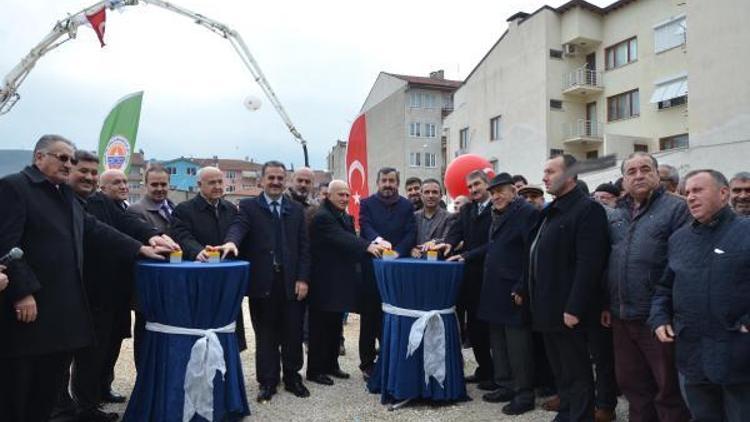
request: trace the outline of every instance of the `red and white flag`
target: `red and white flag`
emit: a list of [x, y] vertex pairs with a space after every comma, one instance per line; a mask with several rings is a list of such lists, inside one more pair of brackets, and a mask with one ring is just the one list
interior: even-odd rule
[[100, 9], [90, 13], [86, 12], [86, 17], [89, 22], [95, 31], [101, 44], [101, 48], [105, 46], [104, 40], [104, 36], [106, 24], [106, 7], [101, 7]]
[[363, 113], [354, 122], [350, 131], [346, 155], [347, 180], [352, 194], [349, 205], [349, 212], [354, 218], [356, 227], [359, 227], [359, 218], [360, 200], [369, 196], [367, 172], [368, 165], [367, 160], [366, 119]]

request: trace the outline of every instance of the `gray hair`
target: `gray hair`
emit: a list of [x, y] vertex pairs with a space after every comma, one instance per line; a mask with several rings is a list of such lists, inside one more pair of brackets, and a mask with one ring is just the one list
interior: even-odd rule
[[736, 181], [740, 181], [744, 182], [750, 180], [750, 172], [744, 171], [736, 174], [731, 178], [730, 183], [730, 184], [735, 182]]
[[710, 169], [697, 169], [699, 170], [694, 170], [690, 172], [686, 175], [684, 179], [686, 183], [691, 178], [697, 175], [702, 173], [706, 173], [710, 175], [716, 184], [719, 188], [724, 187], [728, 187], [729, 184], [725, 176], [720, 172], [716, 170]]
[[37, 153], [43, 152], [47, 152], [52, 145], [58, 142], [61, 142], [66, 144], [75, 150], [77, 149], [74, 143], [60, 135], [52, 134], [46, 134], [39, 138], [39, 139], [35, 145], [33, 152], [33, 156], [32, 160], [34, 160]]
[[204, 173], [208, 171], [216, 171], [220, 173], [222, 173], [220, 169], [216, 167], [211, 166], [201, 167], [198, 171], [197, 170], [196, 177], [199, 182], [201, 180]]
[[[628, 161], [635, 158], [640, 157], [648, 157], [652, 162], [654, 171], [658, 171], [659, 166], [658, 162], [654, 156], [646, 152], [641, 151], [637, 151], [632, 153], [626, 158], [622, 161], [621, 166], [621, 174], [625, 175], [625, 166]], [[677, 183], [679, 182], [674, 182]]]
[[74, 154], [74, 164], [81, 162], [87, 162], [98, 163], [100, 162], [98, 156], [92, 152], [84, 150], [76, 150]]
[[483, 182], [488, 183], [489, 183], [489, 179], [487, 175], [483, 170], [479, 169], [473, 171], [468, 174], [465, 178], [466, 181], [470, 181], [478, 178], [482, 180]]
[[667, 179], [668, 179], [676, 185], [678, 185], [680, 180], [679, 174], [677, 169], [673, 166], [666, 164], [662, 164], [657, 168], [662, 169], [666, 169], [667, 171]]

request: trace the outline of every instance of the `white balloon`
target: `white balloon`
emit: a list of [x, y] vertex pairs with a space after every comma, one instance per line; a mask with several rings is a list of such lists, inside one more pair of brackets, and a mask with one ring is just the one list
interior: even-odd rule
[[261, 99], [257, 97], [251, 95], [251, 96], [246, 97], [244, 101], [243, 102], [244, 106], [251, 111], [255, 111], [259, 109], [261, 107], [262, 103]]

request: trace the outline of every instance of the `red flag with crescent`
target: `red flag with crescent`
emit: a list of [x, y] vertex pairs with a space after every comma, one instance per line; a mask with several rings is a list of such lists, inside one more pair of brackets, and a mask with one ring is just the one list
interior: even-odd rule
[[354, 122], [351, 128], [349, 138], [346, 155], [347, 180], [351, 191], [351, 197], [349, 205], [349, 212], [354, 218], [356, 227], [359, 227], [359, 216], [360, 200], [367, 197], [369, 193], [367, 174], [367, 153], [366, 130], [366, 119], [363, 113]]
[[86, 12], [86, 17], [96, 33], [102, 47], [106, 46], [105, 45], [104, 40], [104, 36], [106, 24], [106, 7], [99, 8], [100, 9], [90, 13]]

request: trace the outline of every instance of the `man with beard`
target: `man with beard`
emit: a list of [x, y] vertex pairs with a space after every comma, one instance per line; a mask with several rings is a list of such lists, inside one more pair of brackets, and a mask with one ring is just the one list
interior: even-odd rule
[[[208, 246], [221, 244], [226, 236], [229, 227], [238, 211], [236, 206], [223, 199], [224, 194], [223, 173], [217, 167], [203, 167], [197, 173], [199, 193], [193, 198], [180, 204], [175, 208], [170, 233], [179, 244], [183, 251], [183, 259], [205, 262], [208, 260]], [[240, 352], [247, 348], [242, 310], [237, 317], [236, 333]]]
[[306, 214], [312, 210], [314, 213], [314, 209], [316, 202], [312, 195], [312, 191], [315, 174], [309, 167], [301, 167], [292, 174], [292, 185], [288, 188], [286, 193], [288, 197], [302, 205], [305, 210]]
[[738, 215], [746, 217], [750, 215], [750, 172], [740, 172], [733, 177], [730, 182], [730, 203], [733, 209]]
[[256, 377], [260, 386], [256, 401], [269, 402], [276, 393], [282, 370], [284, 388], [298, 397], [308, 397], [310, 393], [303, 383], [299, 372], [303, 366], [302, 329], [304, 308], [302, 301], [307, 297], [309, 282], [310, 259], [307, 229], [302, 206], [283, 195], [286, 176], [285, 165], [278, 161], [269, 161], [262, 166], [261, 176], [262, 194], [255, 198], [243, 199], [240, 203], [240, 210], [227, 232], [224, 245], [220, 247], [225, 256], [231, 254], [252, 262], [248, 292], [251, 321], [255, 332], [256, 344]]
[[[386, 167], [379, 170], [377, 174], [377, 192], [360, 202], [360, 236], [368, 242], [394, 251], [398, 257], [409, 257], [416, 240], [416, 227], [414, 213], [414, 207], [410, 201], [398, 195], [399, 173], [395, 168]], [[359, 338], [360, 368], [366, 380], [372, 373], [376, 359], [375, 342], [380, 336], [382, 320], [381, 300], [374, 274], [373, 265], [371, 259], [364, 259], [363, 264], [363, 274], [364, 282], [360, 294], [360, 334]]]
[[466, 377], [466, 382], [477, 383], [480, 389], [490, 391], [498, 388], [494, 381], [495, 377], [490, 351], [489, 330], [488, 325], [485, 321], [478, 319], [476, 313], [478, 308], [483, 278], [486, 245], [489, 239], [489, 231], [492, 219], [491, 214], [491, 200], [488, 190], [488, 177], [481, 169], [468, 174], [465, 179], [473, 202], [462, 207], [458, 219], [452, 226], [443, 244], [437, 245], [435, 249], [441, 249], [446, 256], [463, 242], [461, 253], [450, 257], [449, 260], [465, 261], [463, 278], [459, 300], [460, 304], [466, 309], [468, 337], [478, 366], [474, 373]]
[[[7, 271], [12, 282], [0, 297], [0, 334], [3, 344], [0, 348], [0, 414], [5, 421], [30, 422], [47, 421], [61, 387], [61, 383], [74, 351], [94, 344], [95, 333], [83, 282], [84, 248], [107, 250], [112, 257], [122, 264], [132, 264], [138, 254], [155, 259], [164, 259], [159, 253], [165, 249], [146, 246], [100, 222], [85, 212], [66, 183], [70, 173], [75, 150], [73, 143], [58, 135], [44, 135], [34, 147], [33, 164], [18, 173], [0, 179], [0, 202], [13, 205], [0, 207], [0, 250], [8, 250], [17, 246], [24, 250], [23, 258], [9, 263]], [[99, 280], [110, 285], [112, 280]]]
[[420, 178], [416, 177], [411, 177], [406, 180], [405, 184], [405, 188], [408, 200], [412, 203], [415, 211], [421, 210], [423, 206], [421, 195], [421, 190], [422, 182]]
[[[70, 391], [77, 406], [77, 419], [89, 421], [117, 420], [117, 413], [104, 413], [98, 408], [103, 401], [122, 403], [126, 397], [113, 395], [111, 385], [114, 378], [114, 366], [119, 355], [122, 339], [130, 335], [130, 299], [132, 295], [132, 277], [128, 266], [124, 266], [111, 257], [108, 249], [84, 247], [84, 258], [83, 281], [93, 317], [96, 343], [75, 352], [70, 377]], [[84, 209], [100, 221], [146, 244], [157, 245], [170, 249], [178, 249], [177, 245], [167, 236], [162, 236], [153, 228], [136, 217], [127, 213], [102, 192], [96, 192], [99, 160], [93, 153], [79, 149], [74, 155], [74, 165], [68, 181]], [[110, 170], [107, 179], [123, 177], [124, 173], [118, 170]], [[111, 279], [114, 283], [104, 283]]]
[[592, 421], [594, 416], [594, 383], [587, 341], [587, 326], [598, 324], [601, 307], [599, 291], [609, 249], [606, 212], [603, 207], [591, 200], [578, 186], [575, 173], [569, 174], [577, 160], [568, 154], [552, 158], [545, 163], [543, 181], [549, 194], [556, 199], [543, 210], [531, 244], [529, 278], [529, 297], [533, 329], [542, 333], [546, 350], [558, 387], [560, 399], [559, 412], [555, 420]]
[[310, 295], [310, 344], [307, 371], [307, 379], [322, 385], [333, 385], [332, 377], [343, 379], [349, 378], [349, 374], [342, 371], [338, 363], [339, 340], [343, 333], [341, 321], [345, 312], [353, 311], [356, 304], [356, 290], [361, 281], [361, 261], [369, 254], [377, 258], [381, 255], [383, 246], [374, 244], [357, 236], [352, 219], [346, 212], [350, 197], [350, 190], [343, 180], [333, 180], [329, 186], [329, 194], [315, 214], [310, 225], [310, 236], [312, 260], [311, 275], [311, 283], [315, 286]]

